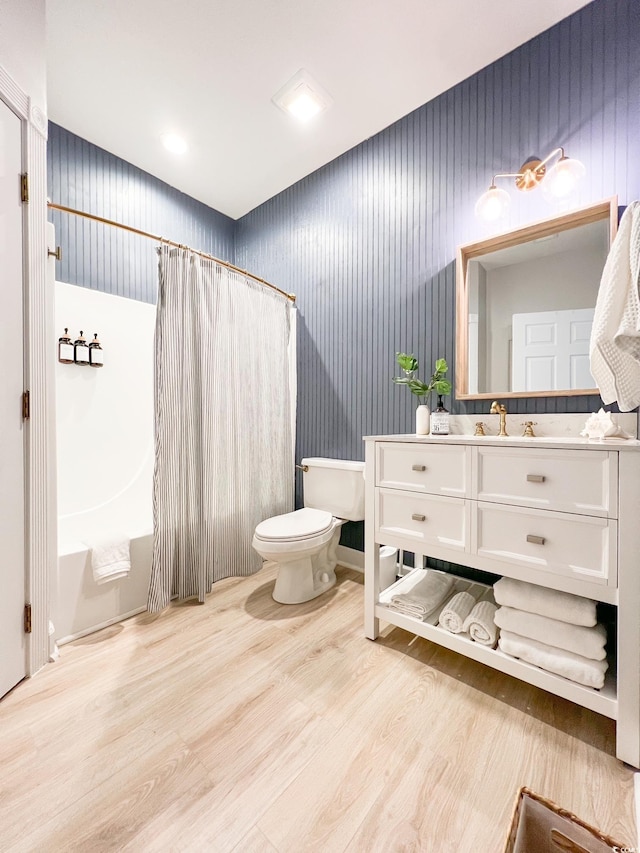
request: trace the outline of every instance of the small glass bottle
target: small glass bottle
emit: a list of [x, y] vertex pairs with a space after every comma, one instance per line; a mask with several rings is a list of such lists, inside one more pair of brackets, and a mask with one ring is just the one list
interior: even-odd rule
[[442, 395], [438, 395], [438, 402], [437, 407], [431, 415], [431, 431], [432, 435], [449, 435], [449, 420], [450, 416], [448, 410], [444, 407]]
[[74, 341], [74, 360], [76, 364], [89, 366], [89, 348], [83, 335], [83, 331], [81, 329], [79, 337]]
[[102, 367], [104, 363], [103, 352], [99, 339], [98, 341], [97, 333], [94, 333], [94, 339], [89, 344], [89, 362], [91, 367]]
[[64, 364], [74, 364], [74, 345], [68, 333], [68, 328], [64, 328], [64, 335], [59, 338], [58, 351], [58, 361]]

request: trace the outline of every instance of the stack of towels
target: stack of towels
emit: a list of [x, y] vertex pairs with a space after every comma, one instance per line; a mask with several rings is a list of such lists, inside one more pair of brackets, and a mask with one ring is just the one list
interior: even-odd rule
[[500, 605], [495, 614], [495, 622], [500, 628], [499, 647], [504, 653], [586, 686], [599, 689], [604, 686], [605, 673], [608, 667], [605, 648], [607, 637], [605, 626], [597, 623], [596, 602], [582, 597], [503, 577], [494, 586], [495, 601]]
[[387, 602], [383, 591], [380, 597], [380, 601], [388, 604], [390, 609], [419, 620], [425, 621], [436, 612], [451, 593], [455, 579], [446, 573], [430, 570], [425, 572], [415, 572], [409, 575], [402, 584], [392, 587], [393, 592]]

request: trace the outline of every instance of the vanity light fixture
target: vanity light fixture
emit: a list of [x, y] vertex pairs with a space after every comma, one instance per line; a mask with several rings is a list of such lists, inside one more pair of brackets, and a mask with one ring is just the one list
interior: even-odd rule
[[314, 79], [305, 69], [301, 69], [272, 97], [272, 102], [281, 109], [301, 122], [306, 123], [321, 112], [326, 110], [333, 102], [331, 97]]
[[[518, 173], [497, 174], [493, 176], [490, 187], [478, 200], [475, 206], [475, 215], [486, 222], [496, 221], [503, 217], [510, 205], [510, 196], [506, 191], [497, 187], [495, 183], [497, 178], [514, 178], [517, 189], [524, 191], [529, 191], [541, 185], [544, 197], [551, 202], [569, 196], [585, 173], [585, 168], [580, 161], [567, 157], [563, 147], [558, 147], [542, 160], [536, 157], [529, 158], [521, 167]], [[555, 157], [559, 157], [552, 166], [547, 169], [548, 165]]]

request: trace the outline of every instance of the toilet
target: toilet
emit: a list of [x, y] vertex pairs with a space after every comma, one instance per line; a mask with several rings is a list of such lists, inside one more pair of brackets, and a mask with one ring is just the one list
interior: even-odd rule
[[278, 572], [273, 594], [274, 601], [285, 604], [295, 604], [308, 601], [320, 595], [335, 584], [336, 549], [339, 543], [341, 526], [347, 521], [364, 520], [364, 463], [324, 458], [306, 458], [302, 460], [304, 508], [267, 519], [257, 525], [252, 543], [253, 547], [263, 559], [278, 563]]

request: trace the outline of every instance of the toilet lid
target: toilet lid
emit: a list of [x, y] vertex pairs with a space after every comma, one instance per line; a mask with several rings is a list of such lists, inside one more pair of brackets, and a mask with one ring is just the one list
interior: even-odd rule
[[269, 518], [257, 525], [255, 533], [258, 538], [265, 540], [291, 540], [308, 538], [326, 531], [330, 529], [333, 519], [331, 513], [322, 510], [303, 508], [292, 512]]

